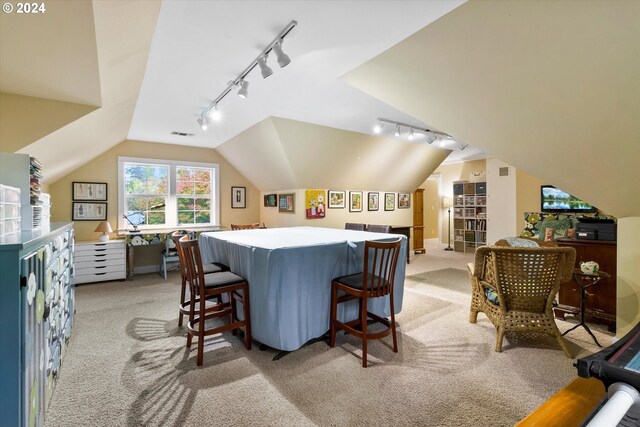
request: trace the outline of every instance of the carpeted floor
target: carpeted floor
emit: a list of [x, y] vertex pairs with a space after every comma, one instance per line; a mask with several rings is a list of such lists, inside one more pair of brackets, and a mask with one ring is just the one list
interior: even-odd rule
[[[136, 280], [78, 286], [76, 324], [47, 417], [46, 426], [203, 426], [207, 425], [352, 426], [392, 425], [451, 426], [512, 426], [576, 376], [575, 369], [553, 339], [506, 336], [503, 353], [494, 353], [495, 329], [481, 313], [477, 324], [468, 324], [469, 292], [464, 290], [464, 258], [456, 265], [426, 274], [428, 256], [408, 267], [403, 310], [397, 317], [399, 334], [399, 353], [391, 352], [390, 339], [369, 342], [369, 369], [361, 368], [359, 340], [339, 334], [337, 347], [331, 350], [323, 341], [298, 350], [275, 362], [275, 351], [245, 350], [240, 338], [227, 333], [207, 338], [204, 367], [195, 367], [196, 345], [191, 352], [185, 348], [185, 329], [177, 327], [178, 274], [172, 272], [167, 283], [157, 275], [136, 276]], [[570, 349], [579, 357], [598, 350], [584, 331], [578, 329], [567, 336]], [[603, 332], [595, 331], [601, 342], [611, 342]], [[571, 323], [558, 321], [561, 330], [569, 329]]]

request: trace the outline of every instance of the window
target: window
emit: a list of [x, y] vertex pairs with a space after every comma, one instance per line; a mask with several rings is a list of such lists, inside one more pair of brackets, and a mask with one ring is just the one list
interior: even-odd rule
[[183, 226], [189, 227], [215, 225], [219, 224], [219, 204], [218, 165], [186, 162], [121, 157], [118, 162], [119, 170], [119, 228], [126, 228], [130, 222], [142, 228], [171, 228]]

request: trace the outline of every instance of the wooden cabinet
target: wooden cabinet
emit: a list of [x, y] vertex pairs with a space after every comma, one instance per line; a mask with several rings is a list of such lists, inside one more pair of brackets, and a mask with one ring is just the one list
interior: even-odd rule
[[73, 246], [73, 229], [70, 223], [55, 223], [47, 227], [0, 237], [0, 269], [2, 278], [0, 282], [0, 341], [3, 347], [0, 353], [0, 409], [0, 426], [43, 426], [45, 422], [45, 413], [52, 395], [67, 342], [70, 336], [74, 317]]
[[478, 246], [486, 245], [487, 235], [486, 231], [487, 225], [487, 196], [486, 198], [487, 187], [486, 182], [462, 182], [453, 184], [453, 188], [454, 246], [454, 250], [460, 252], [469, 252], [473, 253]]
[[426, 251], [424, 247], [424, 215], [423, 211], [424, 199], [424, 189], [418, 189], [414, 192], [413, 205], [413, 247], [414, 253], [425, 253]]
[[75, 272], [76, 284], [114, 280], [124, 280], [126, 277], [126, 251], [125, 240], [111, 240], [104, 242], [79, 242], [76, 244], [75, 265]]
[[[587, 321], [594, 323], [606, 324], [610, 330], [615, 330], [616, 314], [616, 278], [617, 246], [615, 241], [584, 240], [568, 239], [558, 239], [557, 243], [561, 246], [572, 247], [576, 249], [576, 263], [575, 267], [579, 268], [580, 262], [589, 261], [595, 261], [599, 264], [600, 270], [610, 274], [610, 278], [602, 280], [596, 285], [589, 288], [585, 304]], [[571, 281], [562, 284], [558, 296], [559, 305], [555, 310], [556, 317], [564, 318], [565, 313], [579, 313], [580, 301], [580, 291], [578, 285]]]

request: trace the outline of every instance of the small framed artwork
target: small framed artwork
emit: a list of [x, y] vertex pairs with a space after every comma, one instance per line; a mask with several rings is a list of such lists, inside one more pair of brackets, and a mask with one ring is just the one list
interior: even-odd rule
[[384, 210], [387, 211], [391, 211], [395, 210], [395, 193], [385, 193], [385, 205]]
[[72, 182], [72, 201], [107, 201], [107, 183], [85, 182]]
[[410, 208], [410, 202], [411, 198], [409, 193], [398, 193], [398, 209], [401, 209]]
[[379, 193], [377, 192], [369, 192], [368, 195], [368, 211], [378, 211], [379, 209]]
[[360, 212], [363, 210], [362, 203], [363, 193], [360, 191], [350, 191], [349, 194], [350, 201], [349, 210], [351, 212]]
[[306, 190], [305, 195], [305, 201], [306, 219], [320, 219], [325, 217], [325, 212], [326, 194], [325, 190]]
[[231, 187], [231, 208], [246, 208], [246, 187]]
[[277, 205], [277, 195], [275, 194], [266, 194], [268, 195], [264, 195], [264, 207], [276, 207]]
[[282, 213], [295, 213], [295, 193], [289, 193], [285, 194], [278, 194], [279, 212]]
[[107, 221], [107, 203], [79, 202], [72, 202], [72, 221]]
[[331, 209], [337, 208], [344, 209], [346, 206], [346, 192], [337, 190], [329, 190], [328, 195], [328, 208]]

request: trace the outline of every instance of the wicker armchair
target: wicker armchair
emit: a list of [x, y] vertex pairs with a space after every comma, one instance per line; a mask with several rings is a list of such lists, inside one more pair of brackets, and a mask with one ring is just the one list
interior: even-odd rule
[[[469, 322], [476, 323], [478, 312], [484, 312], [497, 329], [496, 351], [501, 353], [503, 337], [506, 332], [544, 333], [555, 337], [565, 353], [571, 359], [571, 354], [555, 323], [552, 311], [552, 304], [562, 282], [570, 281], [576, 256], [575, 249], [566, 247], [548, 247], [532, 248], [485, 246], [477, 249], [475, 253], [475, 264], [469, 264], [469, 272], [472, 288], [472, 297]], [[497, 296], [497, 303], [490, 301], [488, 296]]]

